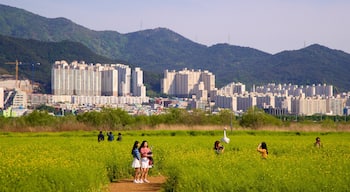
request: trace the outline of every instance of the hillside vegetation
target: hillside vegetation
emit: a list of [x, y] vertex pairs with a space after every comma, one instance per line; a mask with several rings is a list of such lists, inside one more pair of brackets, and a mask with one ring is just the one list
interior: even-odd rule
[[[108, 58], [120, 60], [132, 65], [140, 67], [145, 71], [152, 71], [152, 75], [145, 77], [145, 82], [150, 89], [159, 92], [160, 88], [159, 83], [162, 73], [165, 69], [176, 70], [184, 68], [208, 70], [216, 75], [216, 86], [220, 87], [233, 81], [247, 84], [248, 89], [252, 84], [259, 85], [272, 82], [277, 83], [291, 83], [299, 85], [306, 85], [323, 83], [332, 84], [340, 91], [350, 91], [350, 83], [347, 77], [350, 72], [350, 55], [342, 51], [329, 48], [316, 44], [297, 50], [285, 51], [273, 55], [253, 48], [237, 46], [226, 44], [219, 44], [208, 47], [194, 42], [168, 29], [162, 28], [151, 29], [124, 34], [113, 31], [94, 31], [77, 24], [65, 18], [46, 18], [21, 9], [0, 5], [0, 34], [19, 38], [32, 39], [48, 42], [55, 42], [68, 41], [81, 43], [95, 53]], [[22, 52], [36, 52], [36, 48], [28, 48]], [[90, 60], [82, 54], [79, 58]], [[71, 55], [66, 51], [67, 59]], [[51, 79], [47, 77], [43, 79]]]

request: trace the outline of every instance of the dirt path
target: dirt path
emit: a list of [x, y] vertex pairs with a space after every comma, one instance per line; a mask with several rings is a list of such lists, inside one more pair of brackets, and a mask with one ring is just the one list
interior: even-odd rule
[[163, 176], [159, 176], [155, 177], [150, 177], [147, 179], [151, 182], [150, 183], [146, 183], [138, 184], [133, 183], [133, 179], [123, 179], [116, 182], [110, 184], [109, 187], [109, 191], [112, 192], [142, 192], [140, 191], [147, 192], [159, 192], [161, 189], [162, 184], [166, 181], [166, 178]]

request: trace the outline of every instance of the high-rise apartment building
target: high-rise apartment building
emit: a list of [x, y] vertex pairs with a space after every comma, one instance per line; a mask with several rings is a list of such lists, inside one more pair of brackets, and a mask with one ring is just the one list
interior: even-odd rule
[[[56, 61], [53, 66], [52, 71], [52, 95], [67, 95], [90, 96], [132, 96], [130, 95], [139, 96], [146, 96], [146, 88], [143, 84], [143, 73], [140, 68], [136, 68], [134, 79], [135, 83], [131, 88], [131, 70], [129, 66], [121, 64], [104, 64], [106, 65], [98, 64], [87, 64], [83, 62], [78, 63], [76, 61], [69, 64], [65, 61]], [[136, 91], [133, 93], [129, 90]]]
[[53, 66], [52, 71], [52, 93], [55, 95], [89, 95], [94, 96], [101, 95], [101, 71], [103, 68], [100, 64], [94, 65], [88, 65], [84, 63], [73, 62], [69, 64], [65, 61], [56, 61]]
[[125, 96], [130, 95], [131, 77], [131, 70], [129, 66], [121, 64], [116, 64], [115, 67], [118, 72], [118, 78], [119, 86], [118, 91], [120, 96]]
[[102, 70], [101, 73], [102, 84], [101, 85], [101, 95], [104, 96], [118, 96], [118, 71], [113, 68], [114, 67], [108, 66], [106, 70]]
[[[203, 94], [205, 89], [207, 95], [211, 91], [215, 89], [215, 75], [208, 71], [194, 70], [189, 70], [185, 68], [181, 71], [175, 72], [177, 71], [170, 71], [166, 70], [164, 73], [164, 77], [161, 81], [161, 92], [166, 94], [176, 96], [178, 97], [191, 98], [193, 94], [198, 96]], [[199, 90], [202, 93], [198, 93]]]
[[145, 97], [146, 95], [146, 88], [143, 83], [143, 71], [138, 67], [136, 67], [134, 71], [132, 73], [132, 90], [133, 96], [138, 96]]
[[240, 94], [244, 94], [246, 91], [246, 86], [244, 84], [240, 83], [237, 83], [233, 82], [229, 84], [228, 84], [220, 89], [219, 92], [219, 94], [228, 95]]

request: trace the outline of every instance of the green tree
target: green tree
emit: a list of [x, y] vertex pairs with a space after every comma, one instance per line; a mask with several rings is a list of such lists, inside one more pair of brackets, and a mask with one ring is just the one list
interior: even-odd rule
[[243, 127], [250, 127], [254, 129], [256, 129], [262, 126], [269, 125], [281, 126], [282, 125], [282, 121], [271, 115], [265, 113], [263, 110], [256, 107], [253, 107], [249, 109], [244, 113], [240, 122], [240, 125]]

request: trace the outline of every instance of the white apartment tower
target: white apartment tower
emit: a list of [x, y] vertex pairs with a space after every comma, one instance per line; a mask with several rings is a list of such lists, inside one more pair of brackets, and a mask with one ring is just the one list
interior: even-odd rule
[[132, 90], [133, 96], [138, 96], [145, 97], [146, 95], [146, 88], [143, 83], [143, 71], [138, 67], [136, 67], [132, 73]]
[[164, 74], [164, 78], [161, 81], [161, 90], [162, 92], [170, 95], [174, 95], [175, 93], [175, 81], [176, 71], [174, 70], [171, 71], [165, 70]]
[[[129, 66], [121, 64], [107, 64], [103, 65], [99, 64], [86, 64], [83, 62], [78, 63], [76, 61], [69, 64], [65, 61], [56, 61], [53, 66], [52, 71], [52, 95], [66, 95], [89, 96], [131, 96], [131, 70]], [[143, 73], [140, 68], [136, 68], [134, 73], [135, 87], [132, 88], [135, 96], [146, 96], [146, 88], [143, 84]]]
[[[164, 77], [161, 82], [161, 91], [166, 94], [181, 97], [185, 97], [189, 98], [193, 95], [202, 95], [204, 90], [209, 93], [211, 91], [215, 89], [215, 76], [211, 73], [207, 71], [203, 71], [199, 70], [197, 71], [185, 69], [177, 72], [173, 71], [169, 72], [167, 69], [164, 73]], [[198, 90], [202, 88], [203, 90]], [[197, 92], [199, 91], [202, 93]]]
[[118, 81], [120, 85], [119, 86], [118, 93], [119, 91], [119, 96], [125, 96], [130, 95], [131, 73], [131, 69], [129, 66], [121, 64], [116, 64], [115, 67], [118, 72]]
[[113, 68], [114, 67], [109, 66], [102, 70], [101, 73], [101, 80], [102, 78], [101, 87], [101, 95], [104, 96], [118, 96], [118, 71]]
[[93, 66], [92, 64], [88, 65], [84, 63], [73, 62], [69, 65], [66, 61], [56, 61], [53, 66], [52, 71], [52, 90], [53, 94], [58, 95], [83, 95], [96, 96], [101, 95], [101, 74], [102, 66], [98, 64]]

